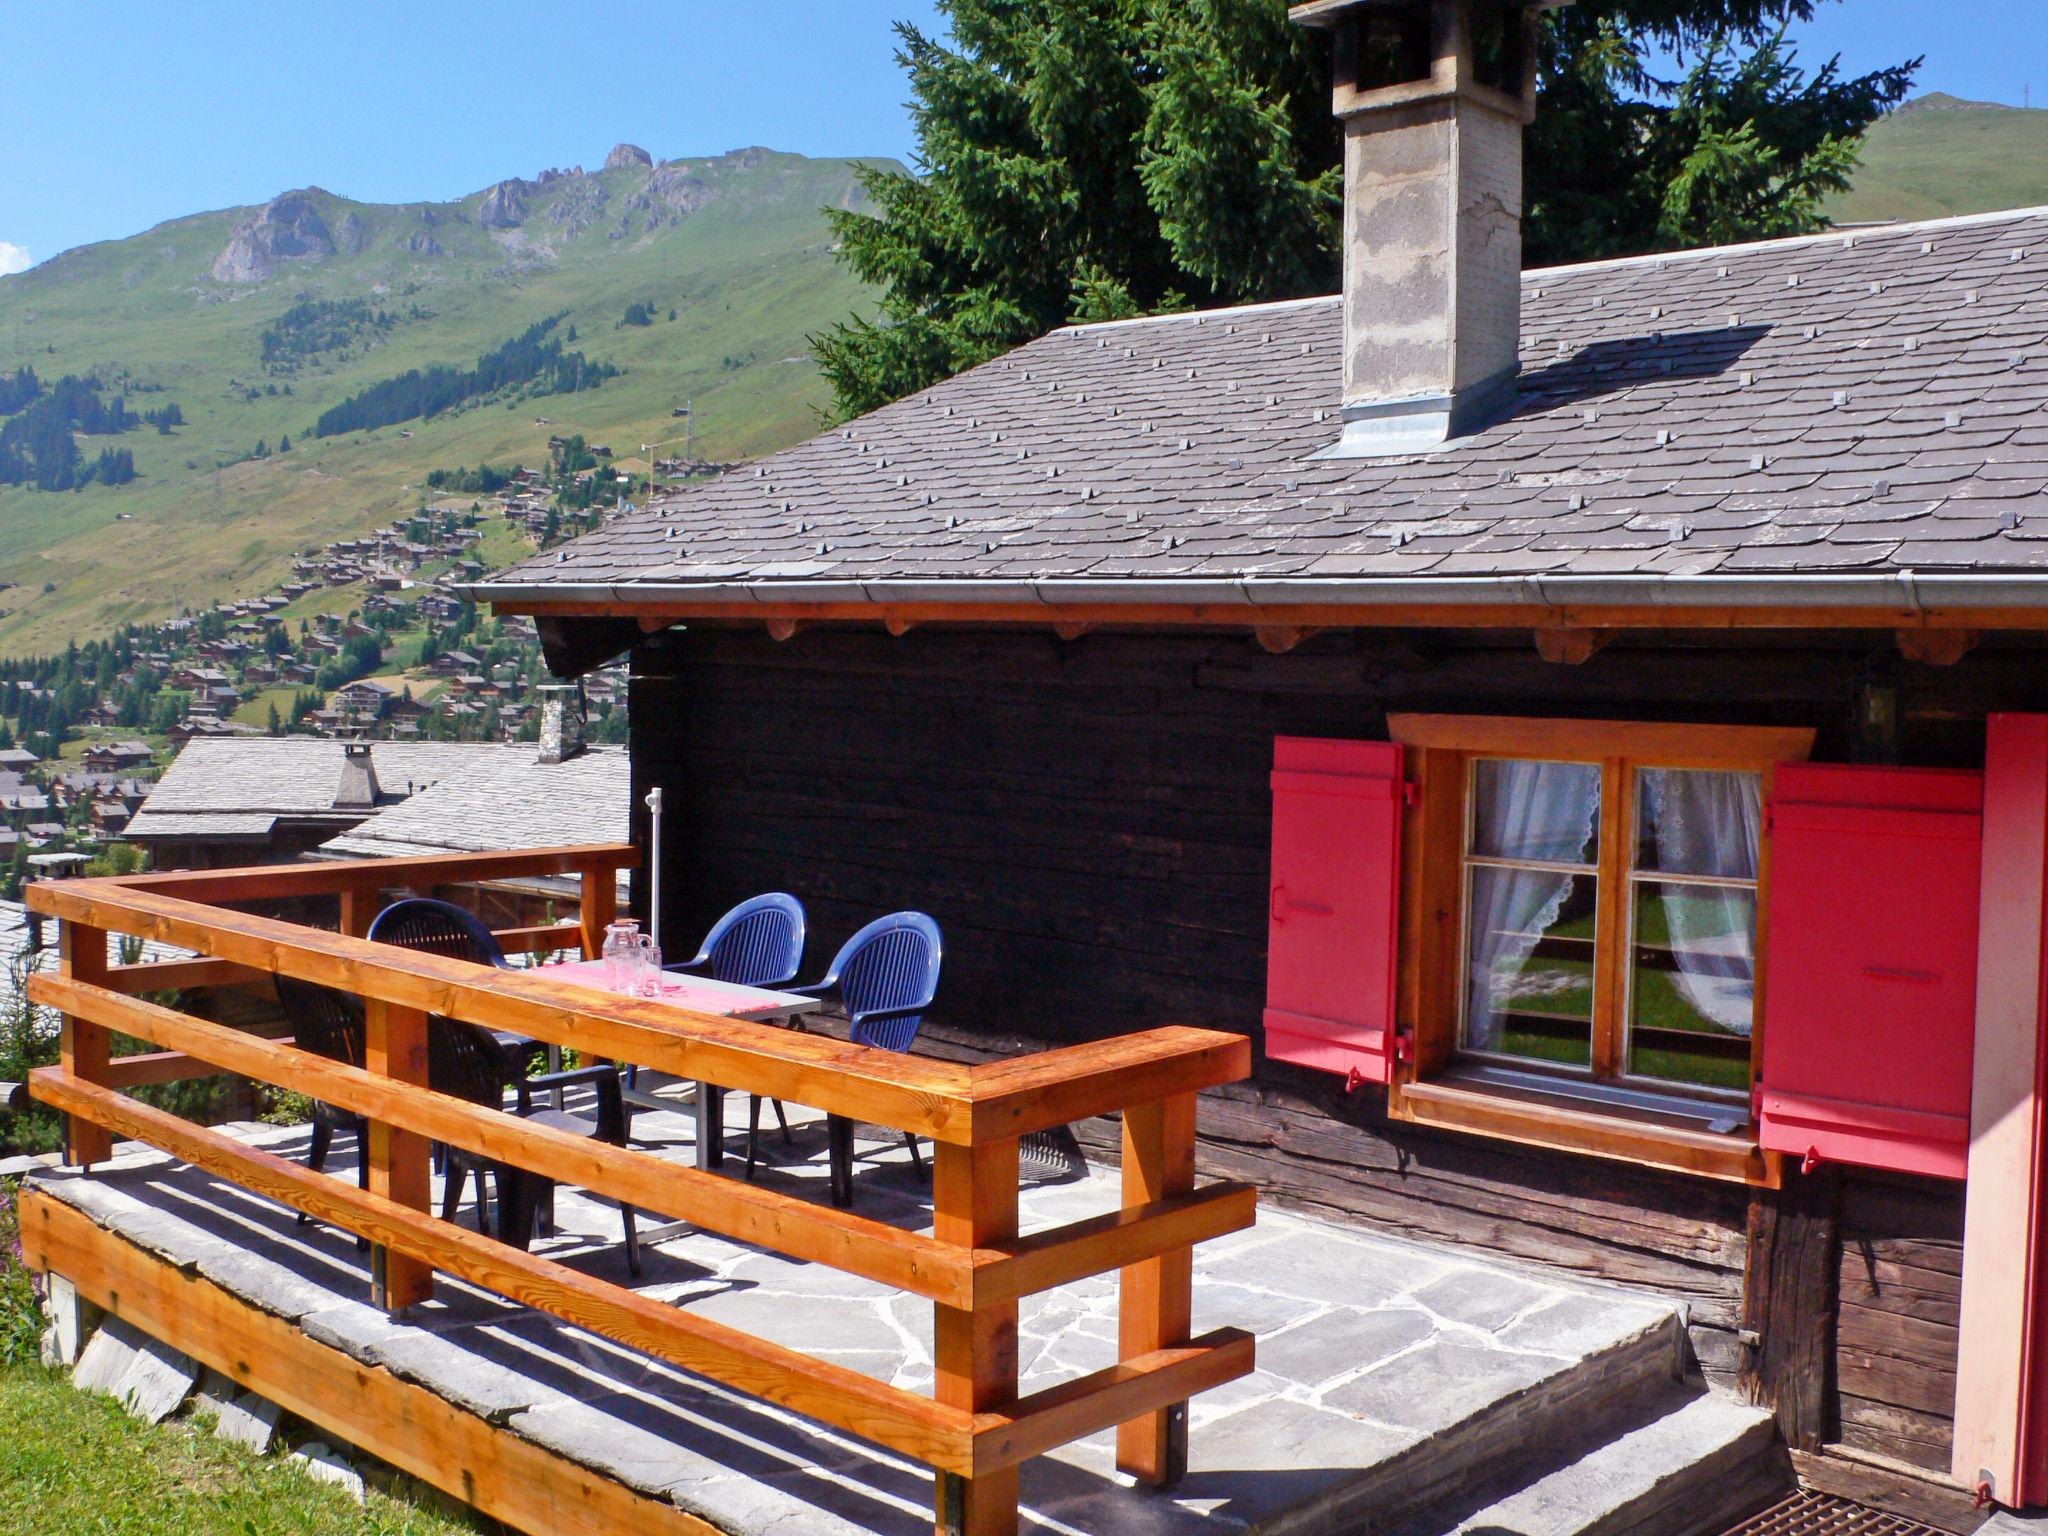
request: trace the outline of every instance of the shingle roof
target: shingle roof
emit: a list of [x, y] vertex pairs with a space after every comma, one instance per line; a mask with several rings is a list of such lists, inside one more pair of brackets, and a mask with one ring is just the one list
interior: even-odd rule
[[384, 809], [323, 845], [322, 853], [356, 857], [388, 857], [625, 842], [630, 838], [630, 759], [624, 747], [592, 747], [560, 764], [541, 764], [531, 743], [493, 749], [495, 755], [469, 765], [398, 804]]
[[1521, 402], [1510, 418], [1444, 451], [1404, 459], [1317, 459], [1339, 434], [1341, 318], [1336, 298], [1065, 329], [939, 386], [623, 519], [468, 589], [503, 606], [569, 596], [627, 604], [636, 598], [848, 602], [1013, 596], [1096, 603], [1207, 591], [1254, 601], [1316, 600], [1344, 582], [1357, 592], [1416, 577], [1443, 591], [1514, 581], [1536, 598], [1621, 577], [1778, 594], [1802, 577], [1876, 576], [1892, 603], [1922, 590], [2010, 595], [2048, 568], [2048, 209], [1525, 273]]

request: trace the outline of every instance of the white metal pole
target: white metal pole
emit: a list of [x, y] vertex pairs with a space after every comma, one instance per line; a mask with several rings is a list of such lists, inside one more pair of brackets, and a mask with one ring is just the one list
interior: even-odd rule
[[663, 836], [663, 793], [660, 787], [650, 788], [644, 802], [650, 814], [650, 846], [648, 855], [650, 879], [649, 920], [648, 932], [656, 945], [661, 944], [661, 879]]

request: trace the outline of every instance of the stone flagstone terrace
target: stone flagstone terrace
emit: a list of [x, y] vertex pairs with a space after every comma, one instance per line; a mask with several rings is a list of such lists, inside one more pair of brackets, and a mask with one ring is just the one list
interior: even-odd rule
[[[1049, 1532], [1192, 1533], [1345, 1531], [1377, 1509], [1414, 1509], [1449, 1489], [1472, 1458], [1513, 1452], [1543, 1414], [1569, 1416], [1619, 1393], [1668, 1389], [1682, 1368], [1682, 1313], [1669, 1302], [1473, 1261], [1450, 1250], [1391, 1240], [1266, 1208], [1257, 1228], [1197, 1249], [1195, 1329], [1233, 1322], [1258, 1334], [1258, 1372], [1193, 1400], [1188, 1477], [1166, 1496], [1137, 1488], [1114, 1470], [1113, 1437], [1103, 1433], [1024, 1467], [1025, 1528]], [[345, 1233], [296, 1223], [282, 1207], [136, 1146], [91, 1175], [44, 1172], [35, 1184], [111, 1229], [362, 1361], [380, 1365], [554, 1452], [735, 1533], [903, 1536], [930, 1530], [930, 1474], [906, 1461], [444, 1276], [432, 1301], [395, 1320], [370, 1306], [367, 1259]], [[909, 1389], [930, 1389], [932, 1305], [825, 1267], [806, 1265], [687, 1226], [649, 1230], [640, 1292]], [[1103, 1276], [1028, 1299], [1019, 1318], [1021, 1392], [1111, 1364], [1116, 1354], [1116, 1277]], [[539, 1253], [624, 1283], [617, 1208], [566, 1189]], [[857, 1183], [860, 1210], [909, 1229], [930, 1228], [929, 1186], [899, 1143], [862, 1143]], [[1099, 1169], [1058, 1182], [1027, 1181], [1021, 1205], [1026, 1232], [1115, 1207], [1116, 1175]], [[762, 1181], [815, 1192], [823, 1173], [823, 1124], [796, 1110], [796, 1145], [765, 1134]], [[693, 1154], [693, 1118], [661, 1110], [636, 1118], [635, 1141], [680, 1160]], [[304, 1128], [234, 1126], [236, 1136], [294, 1159], [304, 1155]], [[354, 1152], [344, 1136], [329, 1170], [350, 1179]]]

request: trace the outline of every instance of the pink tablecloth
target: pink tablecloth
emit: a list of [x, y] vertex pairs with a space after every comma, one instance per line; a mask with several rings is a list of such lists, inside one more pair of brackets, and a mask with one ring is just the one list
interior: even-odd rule
[[[817, 1008], [816, 1000], [804, 996], [736, 985], [705, 978], [664, 974], [661, 1000], [698, 1011], [752, 1019], [782, 1018]], [[609, 990], [605, 963], [601, 960], [562, 961], [537, 968], [541, 972], [578, 983]]]

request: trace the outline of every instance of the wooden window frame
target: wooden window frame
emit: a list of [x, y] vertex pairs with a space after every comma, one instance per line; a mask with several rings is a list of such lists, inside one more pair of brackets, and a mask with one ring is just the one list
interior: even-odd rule
[[[1396, 1021], [1401, 1039], [1389, 1086], [1390, 1117], [1740, 1183], [1774, 1187], [1781, 1181], [1781, 1157], [1759, 1148], [1753, 1122], [1732, 1133], [1689, 1127], [1677, 1113], [1671, 1117], [1459, 1079], [1452, 1070], [1458, 1065], [1470, 764], [1475, 759], [1498, 758], [1599, 764], [1602, 775], [1600, 842], [1604, 868], [1627, 876], [1632, 868], [1635, 771], [1643, 768], [1712, 769], [1760, 773], [1767, 806], [1776, 763], [1808, 759], [1816, 733], [1810, 728], [1395, 713], [1389, 717], [1389, 738], [1404, 745], [1417, 807], [1405, 823]], [[1654, 1091], [1642, 1079], [1619, 1077], [1613, 1053], [1622, 1049], [1626, 1022], [1612, 1017], [1626, 993], [1618, 975], [1628, 956], [1626, 941], [1597, 946], [1593, 1080], [1630, 1094]], [[1752, 1032], [1751, 1083], [1767, 1023], [1762, 1009], [1770, 851], [1767, 817], [1756, 888], [1755, 1012]], [[1601, 878], [1597, 933], [1626, 935], [1633, 878]], [[1672, 1085], [1674, 1109], [1688, 1101], [1681, 1085]]]

